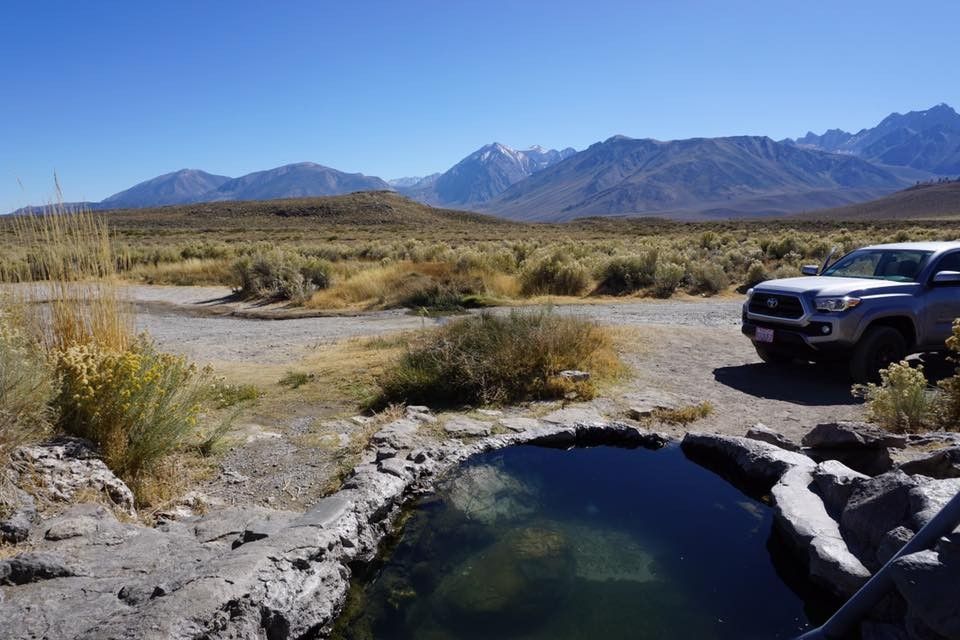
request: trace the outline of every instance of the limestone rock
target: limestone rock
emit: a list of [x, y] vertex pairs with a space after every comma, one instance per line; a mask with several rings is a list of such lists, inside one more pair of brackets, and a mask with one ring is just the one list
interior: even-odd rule
[[479, 421], [465, 416], [454, 415], [446, 419], [443, 425], [444, 432], [456, 436], [481, 437], [490, 435], [492, 427], [491, 423]]
[[938, 479], [955, 478], [960, 478], [960, 446], [949, 447], [901, 464], [899, 468], [904, 472], [911, 475], [918, 474]]
[[840, 597], [848, 597], [858, 590], [870, 577], [870, 573], [857, 557], [851, 553], [842, 537], [838, 523], [831, 518], [819, 496], [810, 489], [815, 484], [811, 467], [797, 466], [787, 471], [771, 491], [775, 504], [775, 517], [778, 525], [788, 538], [794, 549], [805, 550], [810, 577]]
[[822, 498], [829, 513], [836, 518], [842, 513], [857, 483], [870, 479], [866, 475], [853, 470], [835, 460], [829, 460], [818, 464], [813, 474], [816, 486], [816, 491]]
[[28, 552], [0, 562], [0, 585], [22, 585], [43, 580], [74, 575], [74, 571], [68, 566], [67, 562], [63, 557], [53, 554]]
[[960, 591], [960, 563], [945, 564], [935, 550], [925, 550], [899, 558], [893, 565], [893, 578], [898, 590], [907, 601], [911, 614], [916, 616], [928, 628], [946, 638], [952, 640], [960, 637], [960, 609], [957, 605]]
[[816, 464], [809, 458], [799, 453], [787, 451], [769, 443], [733, 436], [690, 432], [683, 438], [681, 446], [685, 454], [694, 461], [717, 471], [736, 482], [765, 490], [769, 489], [789, 470], [797, 467], [812, 469]]
[[69, 502], [79, 492], [91, 489], [106, 496], [118, 508], [130, 515], [135, 515], [134, 497], [130, 489], [106, 467], [90, 442], [77, 438], [60, 438], [51, 442], [18, 448], [12, 453], [13, 464], [19, 469], [29, 469], [29, 473], [35, 478], [33, 482], [37, 493], [45, 499], [56, 502]]
[[532, 418], [520, 417], [505, 417], [499, 419], [497, 423], [500, 426], [511, 431], [517, 432], [521, 432], [538, 428], [542, 424], [537, 420]]
[[818, 449], [867, 449], [890, 448], [904, 448], [907, 444], [907, 438], [903, 436], [892, 434], [873, 425], [859, 422], [837, 422], [819, 424], [803, 437], [802, 444], [806, 447]]
[[802, 448], [785, 436], [767, 427], [761, 423], [757, 423], [750, 428], [746, 433], [745, 437], [751, 439], [772, 444], [788, 451], [799, 452]]

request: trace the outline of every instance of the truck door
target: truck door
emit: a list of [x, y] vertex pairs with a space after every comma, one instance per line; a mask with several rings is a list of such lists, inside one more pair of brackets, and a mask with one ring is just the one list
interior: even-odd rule
[[921, 316], [923, 321], [921, 342], [928, 346], [942, 347], [946, 339], [951, 336], [953, 319], [960, 318], [960, 284], [955, 283], [933, 284], [933, 276], [940, 271], [960, 271], [960, 250], [942, 256], [932, 270], [927, 283], [927, 289], [924, 296], [925, 302]]

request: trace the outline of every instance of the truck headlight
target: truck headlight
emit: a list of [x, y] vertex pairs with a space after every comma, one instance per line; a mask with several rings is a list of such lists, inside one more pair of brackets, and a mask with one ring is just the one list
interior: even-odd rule
[[754, 288], [749, 288], [746, 292], [746, 296], [747, 300], [751, 299], [754, 293]]
[[828, 312], [841, 312], [857, 306], [861, 302], [861, 298], [847, 296], [841, 297], [827, 297], [815, 298], [814, 303], [817, 311]]

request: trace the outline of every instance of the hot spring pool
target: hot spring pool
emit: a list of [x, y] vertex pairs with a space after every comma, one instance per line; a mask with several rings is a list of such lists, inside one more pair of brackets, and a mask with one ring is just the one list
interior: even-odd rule
[[381, 559], [358, 577], [333, 637], [345, 640], [536, 639], [724, 639], [735, 640], [793, 638], [828, 612], [791, 589], [795, 567], [776, 551], [775, 536], [771, 543], [772, 513], [765, 504], [747, 496], [711, 472], [687, 460], [676, 445], [656, 451], [602, 447], [562, 450], [520, 445], [473, 458], [442, 483], [436, 494], [415, 504], [398, 537]]

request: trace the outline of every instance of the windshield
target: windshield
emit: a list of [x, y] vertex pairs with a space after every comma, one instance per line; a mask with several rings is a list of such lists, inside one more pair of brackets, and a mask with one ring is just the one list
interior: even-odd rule
[[916, 282], [921, 270], [932, 252], [928, 251], [910, 250], [876, 249], [874, 250], [858, 250], [846, 255], [825, 270], [821, 275], [835, 277], [867, 278], [888, 280], [900, 282]]

